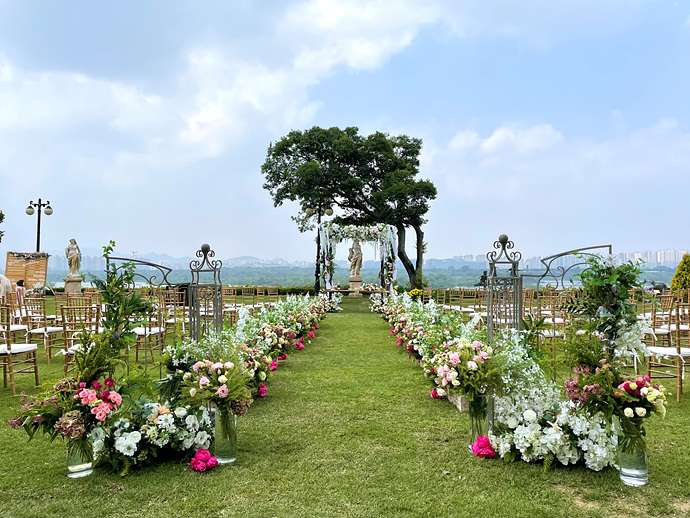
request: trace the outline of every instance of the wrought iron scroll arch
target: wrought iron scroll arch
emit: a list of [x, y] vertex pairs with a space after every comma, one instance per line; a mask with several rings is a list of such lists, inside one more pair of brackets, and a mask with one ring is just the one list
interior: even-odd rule
[[[589, 268], [579, 269], [579, 267], [588, 265], [587, 258], [601, 256], [604, 252], [609, 256], [613, 255], [612, 244], [602, 244], [589, 246], [566, 251], [540, 259], [540, 261], [544, 267], [544, 271], [534, 274], [523, 273], [523, 278], [536, 278], [537, 297], [541, 289], [547, 285], [559, 289], [571, 288], [575, 286], [572, 275], [567, 281], [571, 284], [566, 287], [566, 277], [570, 271], [574, 274], [580, 274]], [[555, 264], [558, 260], [572, 256], [582, 260], [567, 266]]]
[[[157, 288], [172, 286], [175, 285], [168, 278], [169, 274], [174, 270], [163, 265], [140, 259], [111, 256], [105, 256], [106, 266], [106, 272], [110, 270], [110, 265], [114, 263], [129, 264], [133, 264], [135, 268], [133, 274], [134, 279], [139, 279], [150, 287]], [[150, 275], [139, 272], [137, 268], [140, 266], [154, 270]]]

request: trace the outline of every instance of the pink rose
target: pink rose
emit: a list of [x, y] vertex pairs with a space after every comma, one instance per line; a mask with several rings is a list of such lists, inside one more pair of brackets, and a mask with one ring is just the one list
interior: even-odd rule
[[473, 455], [482, 458], [496, 458], [496, 453], [491, 444], [489, 437], [485, 435], [479, 435], [471, 447]]
[[305, 347], [303, 342], [299, 342], [299, 341], [295, 343], [295, 348], [298, 350], [304, 350]]
[[312, 331], [309, 331], [307, 334], [308, 339], [314, 339], [315, 335], [316, 334]]
[[223, 384], [217, 389], [216, 393], [219, 397], [224, 398], [228, 396], [229, 392], [227, 385]]
[[264, 383], [260, 383], [258, 386], [257, 393], [258, 397], [262, 398], [267, 396], [268, 392], [268, 386]]
[[207, 449], [200, 449], [195, 452], [194, 458], [195, 460], [199, 460], [205, 463], [209, 460], [212, 456], [209, 450]]
[[199, 386], [202, 388], [208, 386], [210, 382], [209, 378], [205, 376], [202, 376], [199, 380]]
[[437, 392], [437, 389], [435, 388], [433, 388], [430, 393], [431, 398], [434, 399], [440, 399], [440, 397]]
[[84, 388], [86, 387], [86, 382], [83, 382], [83, 381], [79, 383], [79, 388], [83, 389]]
[[457, 352], [453, 352], [449, 354], [449, 361], [452, 363], [450, 364], [456, 365], [460, 362], [460, 358], [458, 353]]
[[278, 364], [276, 360], [272, 360], [270, 365], [269, 368], [270, 371], [274, 371], [277, 370], [278, 366]]
[[107, 387], [112, 388], [114, 387], [115, 383], [115, 381], [111, 378], [109, 377], [104, 379], [104, 383]]
[[209, 470], [216, 468], [219, 464], [217, 459], [215, 456], [211, 456], [206, 463], [206, 468]]
[[276, 358], [281, 361], [286, 360], [288, 356], [287, 353], [282, 353]]
[[101, 388], [101, 384], [97, 381], [93, 381], [91, 385], [93, 389], [98, 390]]
[[122, 401], [122, 397], [119, 393], [112, 391], [109, 392], [109, 396], [108, 398], [111, 403], [117, 407], [121, 405]]

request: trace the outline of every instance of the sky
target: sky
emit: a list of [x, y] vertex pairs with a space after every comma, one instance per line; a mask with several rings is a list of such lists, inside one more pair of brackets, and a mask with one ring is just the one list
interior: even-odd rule
[[209, 242], [221, 257], [250, 256], [308, 261], [313, 255], [313, 234], [300, 234], [291, 219], [295, 206], [275, 208], [259, 173], [268, 145], [292, 129], [356, 125], [364, 134], [379, 130], [423, 138], [420, 174], [439, 188], [425, 227], [429, 258], [484, 253], [500, 233], [507, 233], [526, 255], [546, 255], [591, 244], [612, 243], [615, 251], [668, 248], [687, 249], [690, 243], [690, 2], [666, 0], [356, 0], [120, 2], [0, 0], [0, 208], [7, 214], [0, 252], [34, 250], [36, 218], [23, 213], [29, 200], [50, 199], [55, 214], [43, 220], [42, 249], [61, 250], [73, 236], [86, 251], [116, 239], [120, 251], [156, 252], [179, 256], [191, 255], [202, 242]]

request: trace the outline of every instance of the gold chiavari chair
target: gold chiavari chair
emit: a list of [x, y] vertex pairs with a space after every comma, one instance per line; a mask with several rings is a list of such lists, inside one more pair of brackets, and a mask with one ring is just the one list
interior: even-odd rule
[[227, 286], [222, 286], [222, 297], [224, 308], [231, 309], [235, 309], [238, 304], [237, 295], [237, 289], [233, 287]]
[[256, 290], [256, 300], [259, 304], [263, 303], [266, 296], [266, 288], [264, 287], [258, 287], [257, 285]]
[[2, 362], [3, 372], [3, 381], [4, 387], [10, 386], [13, 396], [16, 392], [16, 388], [15, 375], [22, 373], [33, 373], [35, 384], [39, 386], [39, 378], [37, 360], [37, 345], [28, 343], [15, 343], [13, 340], [13, 333], [9, 330], [14, 318], [8, 305], [2, 305], [0, 308], [0, 362]]
[[278, 287], [273, 287], [273, 286], [267, 288], [267, 293], [268, 301], [272, 303], [276, 303], [280, 300], [279, 291]]
[[63, 332], [64, 372], [66, 376], [73, 361], [75, 351], [79, 348], [88, 335], [98, 333], [101, 313], [100, 306], [87, 305], [77, 306], [79, 305], [66, 304], [60, 308], [61, 321]]
[[152, 362], [155, 356], [155, 351], [162, 351], [165, 344], [165, 333], [166, 329], [163, 317], [165, 304], [163, 298], [159, 295], [154, 295], [147, 297], [150, 304], [150, 309], [143, 322], [132, 330], [136, 334], [135, 351], [135, 360], [139, 362], [140, 351], [142, 351], [145, 365], [148, 363], [148, 357], [150, 353]]
[[162, 291], [161, 295], [165, 320], [164, 321], [167, 336], [171, 331], [175, 338], [179, 337], [180, 339], [185, 337], [187, 333], [187, 322], [188, 316], [185, 301], [185, 293], [175, 288]]
[[686, 362], [690, 359], [690, 304], [688, 303], [674, 301], [671, 318], [667, 328], [672, 332], [668, 341], [657, 340], [655, 345], [649, 347], [652, 354], [648, 361], [648, 374], [655, 379], [675, 379], [675, 391], [676, 401], [680, 401], [682, 393]]
[[445, 305], [446, 301], [447, 290], [443, 288], [440, 288], [435, 290], [435, 292], [433, 296], [433, 301], [434, 299], [435, 303], [441, 306]]
[[29, 325], [29, 335], [33, 338], [42, 339], [49, 361], [52, 359], [52, 352], [53, 348], [57, 348], [62, 349], [62, 345], [55, 341], [61, 339], [63, 332], [63, 327], [56, 325], [57, 322], [48, 320], [46, 312], [46, 301], [44, 297], [26, 297], [24, 306], [26, 323]]
[[422, 303], [426, 303], [430, 301], [433, 295], [433, 289], [429, 287], [425, 288], [423, 288], [422, 293]]
[[247, 305], [245, 304], [254, 305], [256, 302], [256, 291], [255, 287], [251, 286], [246, 286], [241, 288], [241, 303]]

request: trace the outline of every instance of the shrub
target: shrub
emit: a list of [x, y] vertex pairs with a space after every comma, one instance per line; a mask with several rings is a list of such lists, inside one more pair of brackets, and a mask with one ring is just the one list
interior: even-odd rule
[[673, 292], [682, 291], [686, 291], [690, 289], [690, 254], [685, 254], [677, 267], [672, 279], [671, 288]]

